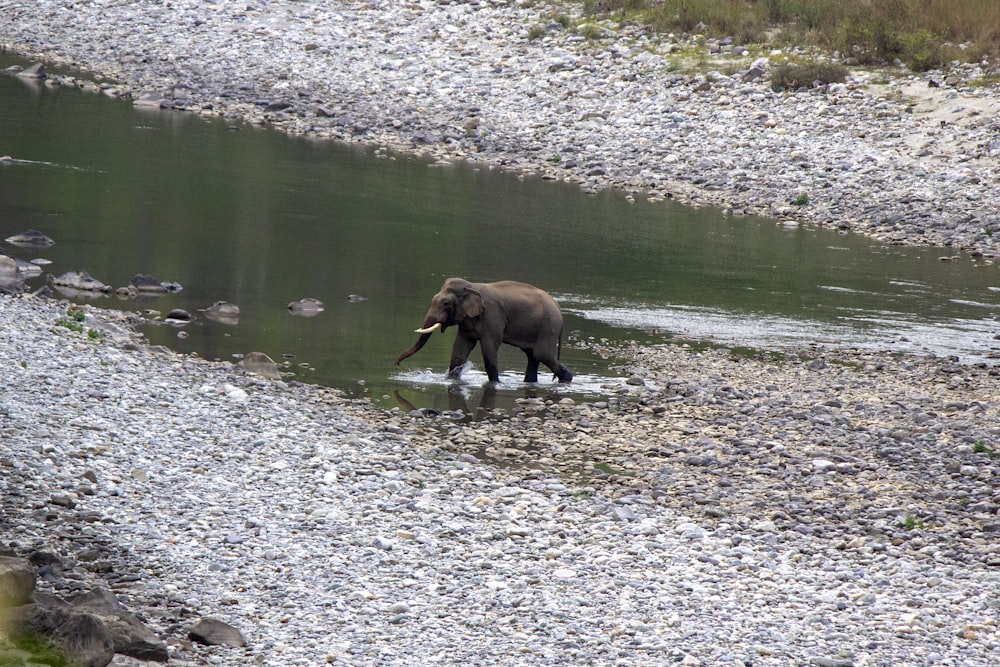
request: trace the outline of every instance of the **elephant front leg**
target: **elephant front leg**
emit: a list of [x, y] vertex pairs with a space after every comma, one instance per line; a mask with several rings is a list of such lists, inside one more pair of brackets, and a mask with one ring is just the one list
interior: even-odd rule
[[458, 379], [467, 360], [469, 355], [476, 344], [476, 340], [468, 338], [458, 334], [453, 345], [448, 374], [448, 379]]
[[486, 371], [490, 382], [496, 383], [499, 382], [498, 362], [500, 342], [495, 343], [482, 340], [480, 344]]

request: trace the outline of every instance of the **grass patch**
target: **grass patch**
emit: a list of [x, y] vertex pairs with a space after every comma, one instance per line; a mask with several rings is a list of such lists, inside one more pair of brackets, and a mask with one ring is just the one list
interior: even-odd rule
[[66, 318], [61, 318], [56, 321], [56, 326], [60, 326], [79, 333], [83, 333], [85, 329], [81, 323], [72, 319]]
[[973, 446], [973, 453], [980, 454], [984, 454], [992, 458], [999, 454], [987, 444], [985, 440], [981, 439], [975, 442]]
[[778, 47], [791, 45], [820, 47], [852, 65], [886, 65], [899, 61], [916, 71], [943, 68], [952, 61], [975, 62], [1000, 55], [1000, 2], [991, 0], [584, 0], [584, 12], [640, 20], [661, 33], [678, 32], [722, 37], [729, 36], [741, 44], [767, 44]]
[[[61, 651], [50, 641], [41, 635], [27, 631], [11, 638], [11, 651], [6, 651], [7, 655], [0, 654], [0, 664], [7, 665], [43, 665], [47, 667], [67, 667], [69, 663]], [[11, 662], [5, 661], [9, 657]]]
[[87, 329], [83, 324], [86, 318], [84, 311], [77, 309], [71, 308], [66, 311], [66, 316], [56, 320], [55, 325], [82, 334], [86, 333], [89, 340], [96, 342], [102, 340], [102, 336], [99, 330], [95, 329]]
[[592, 23], [586, 23], [577, 25], [576, 32], [587, 39], [594, 40], [601, 38], [603, 33], [600, 27]]

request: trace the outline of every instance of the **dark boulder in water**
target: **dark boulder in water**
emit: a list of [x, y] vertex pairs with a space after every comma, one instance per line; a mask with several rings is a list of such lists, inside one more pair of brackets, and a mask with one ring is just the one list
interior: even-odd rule
[[107, 293], [112, 291], [111, 287], [94, 278], [84, 271], [71, 271], [51, 279], [52, 284], [58, 287], [65, 287], [79, 291]]
[[169, 323], [180, 324], [188, 323], [194, 319], [192, 315], [188, 311], [181, 309], [173, 309], [167, 313], [165, 320]]
[[26, 79], [43, 79], [47, 76], [45, 68], [42, 63], [36, 63], [17, 73], [17, 76]]
[[131, 285], [140, 292], [151, 293], [165, 293], [167, 290], [163, 284], [151, 275], [147, 274], [136, 274], [131, 281]]

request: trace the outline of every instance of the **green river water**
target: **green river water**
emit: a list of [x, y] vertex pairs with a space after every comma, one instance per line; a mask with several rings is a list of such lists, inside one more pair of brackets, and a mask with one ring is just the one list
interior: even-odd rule
[[[0, 165], [0, 239], [34, 228], [55, 239], [55, 246], [31, 250], [3, 243], [4, 252], [25, 259], [44, 258], [46, 274], [81, 270], [114, 287], [126, 285], [137, 272], [183, 285], [182, 291], [143, 302], [107, 297], [74, 297], [104, 307], [134, 310], [185, 308], [197, 317], [182, 330], [161, 323], [143, 328], [148, 340], [216, 360], [258, 350], [287, 365], [297, 380], [327, 384], [387, 405], [461, 407], [476, 401], [485, 377], [478, 351], [461, 385], [444, 379], [453, 333], [434, 337], [420, 353], [396, 368], [394, 357], [413, 342], [430, 298], [448, 275], [479, 281], [517, 279], [546, 288], [562, 303], [570, 338], [562, 359], [578, 376], [570, 388], [528, 388], [519, 383], [524, 357], [514, 348], [503, 353], [501, 392], [512, 398], [539, 390], [597, 399], [622, 380], [606, 361], [576, 342], [591, 339], [699, 342], [765, 349], [817, 342], [957, 355], [968, 361], [990, 361], [997, 351], [1000, 278], [996, 267], [939, 259], [951, 250], [892, 247], [833, 231], [784, 226], [767, 219], [730, 219], [711, 209], [696, 210], [671, 203], [629, 202], [620, 192], [589, 196], [570, 185], [498, 173], [480, 165], [435, 166], [418, 158], [287, 136], [275, 131], [177, 112], [135, 109], [127, 102], [70, 88], [54, 88], [0, 75], [0, 154], [13, 158]], [[241, 308], [238, 324], [219, 324], [198, 312], [221, 299]], [[311, 319], [290, 315], [285, 305], [306, 296], [322, 300], [326, 311]]]

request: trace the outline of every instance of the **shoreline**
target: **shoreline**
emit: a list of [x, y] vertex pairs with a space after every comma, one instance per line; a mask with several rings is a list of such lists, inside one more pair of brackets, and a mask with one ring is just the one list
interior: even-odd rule
[[[150, 2], [74, 6], [72, 18], [59, 3], [0, 2], [0, 45], [22, 56], [95, 72], [114, 83], [71, 82], [142, 105], [176, 109], [268, 126], [297, 135], [378, 146], [448, 161], [456, 159], [578, 184], [585, 193], [615, 187], [634, 197], [671, 198], [688, 205], [718, 207], [730, 216], [757, 215], [859, 233], [890, 244], [947, 246], [990, 263], [997, 256], [1000, 233], [1000, 87], [969, 85], [985, 74], [977, 65], [961, 68], [965, 79], [898, 71], [854, 72], [848, 82], [801, 93], [773, 93], [765, 71], [785, 56], [774, 54], [756, 58], [721, 55], [701, 73], [678, 72], [672, 51], [691, 46], [631, 24], [602, 23], [600, 39], [585, 39], [552, 20], [553, 8], [494, 2], [396, 4], [385, 2], [320, 5], [277, 0], [262, 4], [175, 2], [169, 10]], [[529, 40], [532, 28], [544, 32]]]

